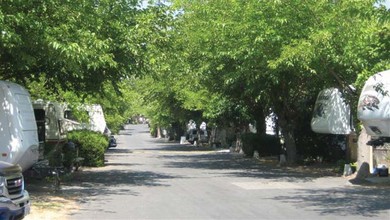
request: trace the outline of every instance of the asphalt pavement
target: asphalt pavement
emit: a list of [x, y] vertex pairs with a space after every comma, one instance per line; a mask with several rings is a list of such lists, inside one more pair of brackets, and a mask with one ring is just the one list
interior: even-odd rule
[[75, 176], [74, 181], [62, 187], [63, 192], [77, 195], [78, 209], [71, 210], [68, 214], [68, 219], [344, 219], [390, 219], [390, 187], [352, 185], [346, 178], [334, 176], [323, 176], [319, 174], [300, 172], [260, 162], [251, 158], [246, 158], [242, 155], [224, 150], [212, 149], [169, 142], [163, 139], [151, 138], [147, 125], [127, 125], [117, 138], [118, 147], [107, 151], [105, 167], [98, 168], [85, 168]]

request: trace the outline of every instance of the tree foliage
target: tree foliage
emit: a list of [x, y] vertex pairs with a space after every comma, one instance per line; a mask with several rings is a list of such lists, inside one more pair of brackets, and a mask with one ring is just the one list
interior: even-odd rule
[[313, 97], [323, 88], [334, 86], [345, 89], [348, 84], [354, 83], [360, 74], [367, 72], [372, 74], [374, 69], [388, 62], [384, 32], [389, 24], [388, 11], [374, 6], [375, 1], [325, 1], [308, 2], [304, 0], [294, 1], [233, 1], [193, 1], [180, 0], [174, 1], [176, 7], [182, 11], [178, 24], [179, 43], [184, 43], [182, 56], [187, 66], [186, 71], [203, 79], [202, 84], [210, 91], [220, 94], [239, 110], [240, 119], [249, 113], [249, 118], [254, 118], [258, 115], [264, 116], [270, 108], [277, 114], [286, 143], [289, 162], [295, 162], [297, 126], [304, 115], [310, 114]]
[[[338, 1], [319, 0], [312, 2], [305, 0], [283, 1], [278, 0], [258, 1], [216, 0], [210, 1], [174, 0], [166, 4], [156, 4], [142, 9], [136, 0], [85, 0], [80, 2], [45, 0], [27, 2], [20, 0], [6, 0], [0, 2], [0, 79], [12, 80], [30, 86], [30, 90], [38, 96], [96, 102], [103, 105], [109, 122], [117, 125], [132, 114], [146, 114], [155, 125], [164, 126], [183, 124], [190, 119], [206, 120], [220, 125], [233, 123], [238, 127], [256, 120], [260, 134], [265, 132], [265, 116], [271, 112], [275, 113], [284, 138], [289, 161], [294, 162], [300, 149], [295, 142], [306, 143], [302, 124], [307, 124], [317, 92], [328, 87], [338, 87], [346, 91], [349, 84], [353, 84], [359, 89], [367, 78], [376, 72], [390, 68], [389, 9], [378, 7], [375, 0], [359, 1], [352, 0]], [[348, 93], [349, 102], [353, 104], [357, 98], [353, 93]]]
[[152, 9], [141, 9], [137, 0], [122, 0], [118, 1], [106, 0], [93, 1], [87, 0], [79, 2], [73, 1], [38, 0], [39, 1], [6, 0], [0, 2], [0, 28], [1, 32], [0, 45], [0, 67], [1, 79], [16, 81], [25, 85], [27, 80], [33, 81], [39, 79], [41, 75], [45, 75], [46, 80], [44, 84], [47, 88], [54, 91], [59, 88], [66, 90], [72, 90], [79, 93], [88, 93], [101, 91], [105, 83], [110, 82], [116, 89], [118, 82], [132, 75], [143, 75], [146, 71], [150, 56], [147, 51], [150, 42], [156, 47], [160, 46], [155, 41], [161, 39], [158, 26], [164, 23], [165, 13]]

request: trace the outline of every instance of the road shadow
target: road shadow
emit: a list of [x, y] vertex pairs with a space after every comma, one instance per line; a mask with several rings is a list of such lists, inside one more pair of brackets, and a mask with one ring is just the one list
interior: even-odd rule
[[125, 154], [127, 155], [133, 153], [134, 151], [130, 149], [116, 148], [110, 148], [106, 150], [105, 155], [106, 156], [108, 156], [116, 154]]
[[149, 150], [154, 151], [152, 150], [161, 151], [179, 151], [188, 152], [193, 151], [191, 152], [204, 151], [215, 151], [216, 149], [209, 146], [203, 145], [205, 146], [196, 146], [192, 144], [186, 143], [188, 144], [179, 144], [178, 142], [174, 141], [167, 141], [164, 139], [153, 138], [146, 141], [149, 143], [154, 147], [141, 148], [140, 150]]
[[273, 162], [267, 162], [263, 163], [260, 161], [253, 158], [247, 158], [243, 155], [235, 153], [226, 153], [212, 152], [205, 154], [199, 154], [185, 155], [181, 154], [169, 155], [161, 155], [160, 158], [167, 161], [164, 166], [170, 168], [187, 168], [204, 170], [215, 171], [216, 174], [233, 177], [246, 177], [264, 179], [270, 179], [291, 182], [303, 182], [312, 181], [318, 178], [326, 176], [335, 176], [335, 174], [330, 172], [315, 172], [299, 171], [299, 169], [279, 166]]
[[123, 130], [119, 131], [119, 135], [129, 135], [127, 136], [133, 135], [133, 131], [131, 131], [135, 129], [131, 129], [129, 130]]
[[[157, 139], [153, 139], [152, 142], [155, 143], [156, 148], [149, 148], [144, 150], [152, 150], [167, 151], [167, 153], [159, 156], [162, 160], [167, 161], [164, 166], [168, 168], [187, 168], [216, 171], [216, 173], [222, 173], [227, 176], [242, 177], [248, 177], [270, 179], [277, 179], [290, 182], [299, 182], [312, 181], [317, 178], [328, 176], [337, 176], [337, 174], [326, 167], [317, 169], [309, 169], [296, 166], [287, 167], [279, 166], [276, 160], [272, 161], [263, 161], [253, 158], [248, 158], [243, 154], [235, 153], [231, 153], [226, 150], [220, 149], [216, 149], [209, 147], [198, 147], [191, 145], [181, 145], [177, 143], [165, 143]], [[177, 152], [183, 152], [182, 154], [177, 154]], [[168, 152], [176, 152], [172, 154]]]
[[379, 188], [356, 187], [342, 188], [318, 189], [313, 190], [311, 189], [305, 189], [297, 191], [291, 195], [285, 196], [281, 196], [269, 198], [269, 200], [278, 200], [284, 203], [290, 203], [298, 209], [307, 210], [318, 212], [324, 215], [350, 216], [352, 215], [368, 217], [375, 217], [379, 216], [380, 212], [389, 212], [390, 208], [389, 196], [390, 194], [390, 188], [385, 188], [377, 189]]
[[60, 189], [55, 189], [53, 182], [48, 179], [44, 179], [40, 180], [36, 179], [31, 179], [27, 181], [27, 188], [32, 199], [38, 201], [43, 201], [49, 197], [60, 197], [66, 199], [75, 201], [79, 203], [83, 203], [101, 200], [104, 196], [113, 195], [122, 195], [137, 196], [140, 194], [132, 188], [140, 186], [147, 187], [170, 187], [166, 180], [181, 177], [147, 171], [135, 171], [122, 169], [123, 166], [133, 166], [138, 165], [133, 163], [108, 163], [107, 166], [114, 166], [114, 168], [86, 168], [74, 173], [70, 176], [62, 178]]
[[[354, 215], [368, 217], [374, 217], [383, 216], [383, 212], [390, 211], [390, 205], [389, 200], [390, 191], [390, 187], [380, 187], [376, 186], [368, 187], [355, 186], [351, 185], [347, 186], [327, 186], [326, 180], [316, 181], [318, 179], [326, 177], [342, 177], [330, 170], [320, 170], [324, 168], [317, 169], [297, 166], [283, 167], [278, 166], [277, 163], [265, 162], [252, 158], [246, 158], [243, 154], [212, 151], [210, 152], [188, 152], [188, 154], [163, 154], [158, 157], [165, 162], [163, 167], [180, 169], [181, 168], [198, 169], [215, 176], [226, 177], [254, 178], [260, 180], [268, 180], [271, 182], [277, 182], [302, 183], [302, 186], [309, 186], [314, 183], [317, 187], [300, 188], [282, 196], [267, 198], [270, 200], [278, 200], [283, 203], [290, 203], [298, 209], [307, 210], [317, 212], [324, 216], [336, 215], [339, 216], [349, 216]], [[163, 146], [163, 149], [180, 150], [181, 146], [174, 145], [170, 146]], [[345, 179], [345, 183], [349, 182]]]

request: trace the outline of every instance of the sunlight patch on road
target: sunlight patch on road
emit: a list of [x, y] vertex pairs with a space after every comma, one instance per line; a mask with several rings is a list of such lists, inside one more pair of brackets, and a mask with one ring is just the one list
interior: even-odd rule
[[261, 190], [280, 189], [298, 189], [302, 188], [302, 187], [296, 184], [288, 182], [233, 182], [232, 184], [246, 190]]

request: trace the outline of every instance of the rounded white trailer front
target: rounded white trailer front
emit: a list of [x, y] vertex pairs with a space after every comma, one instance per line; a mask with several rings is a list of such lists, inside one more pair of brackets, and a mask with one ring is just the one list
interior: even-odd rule
[[97, 104], [93, 104], [91, 105], [87, 105], [84, 107], [87, 112], [88, 112], [89, 118], [89, 128], [90, 130], [102, 133], [102, 134], [105, 133], [107, 126], [104, 115], [101, 105]]
[[319, 93], [315, 105], [311, 125], [312, 130], [317, 133], [346, 135], [351, 133], [352, 130], [351, 123], [350, 107], [346, 101], [343, 97], [342, 93], [336, 88], [329, 88], [323, 90]]
[[358, 118], [362, 123], [366, 130], [367, 134], [368, 134], [374, 137], [390, 137], [390, 70], [387, 70], [376, 74], [370, 77], [366, 82], [363, 88], [359, 99], [357, 112]]
[[1, 106], [0, 119], [0, 161], [7, 162], [13, 164], [18, 164], [22, 167], [23, 171], [29, 168], [38, 161], [39, 153], [39, 146], [36, 122], [30, 96], [27, 90], [18, 84], [4, 81], [0, 81], [0, 102]]

